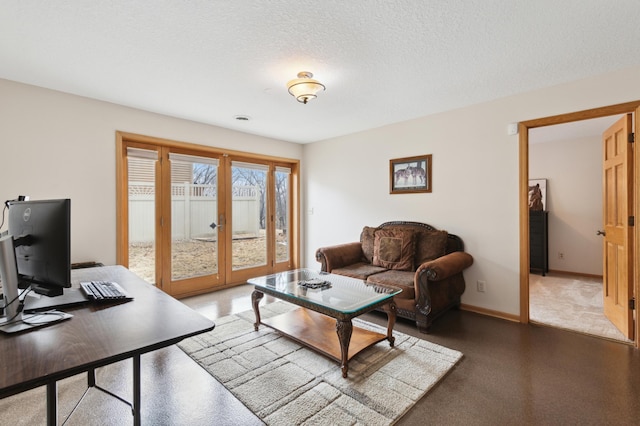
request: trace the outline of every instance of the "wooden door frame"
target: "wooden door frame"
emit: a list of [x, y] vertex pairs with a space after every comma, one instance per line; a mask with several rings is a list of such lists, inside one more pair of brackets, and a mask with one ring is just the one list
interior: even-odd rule
[[[546, 126], [567, 123], [609, 116], [635, 113], [640, 106], [640, 100], [625, 103], [575, 112], [520, 122], [518, 126], [519, 138], [519, 180], [520, 262], [520, 323], [529, 323], [530, 319], [529, 310], [529, 219], [528, 196], [529, 164], [529, 129]], [[633, 281], [634, 295], [636, 299], [640, 293], [640, 260], [638, 255], [640, 246], [640, 225], [635, 225], [634, 230], [634, 236], [633, 249], [635, 254], [633, 258]], [[638, 215], [640, 211], [640, 154], [638, 149], [634, 149], [634, 174], [633, 178], [634, 186], [634, 215]], [[634, 321], [634, 347], [640, 348], [640, 331], [638, 325], [638, 315], [636, 314]], [[640, 119], [636, 113], [634, 118], [636, 134], [638, 131]]]

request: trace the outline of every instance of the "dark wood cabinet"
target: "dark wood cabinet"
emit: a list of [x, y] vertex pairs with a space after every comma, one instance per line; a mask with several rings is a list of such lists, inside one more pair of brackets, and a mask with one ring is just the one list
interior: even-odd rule
[[548, 212], [544, 211], [529, 211], [529, 228], [530, 250], [530, 272], [541, 272], [543, 276], [548, 272]]

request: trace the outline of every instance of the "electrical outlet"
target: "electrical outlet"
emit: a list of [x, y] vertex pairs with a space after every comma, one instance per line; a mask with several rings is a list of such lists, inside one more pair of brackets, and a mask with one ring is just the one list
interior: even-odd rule
[[562, 252], [558, 252], [558, 259], [560, 260], [564, 260], [564, 253]]
[[481, 280], [478, 280], [477, 283], [477, 291], [480, 292], [485, 292], [486, 284], [486, 282]]

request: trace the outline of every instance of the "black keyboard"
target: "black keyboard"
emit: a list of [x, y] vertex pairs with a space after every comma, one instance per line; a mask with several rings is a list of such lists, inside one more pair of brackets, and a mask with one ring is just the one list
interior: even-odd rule
[[81, 282], [80, 285], [85, 295], [92, 301], [109, 301], [131, 299], [131, 298], [121, 286], [114, 282], [106, 281], [92, 281], [90, 282]]

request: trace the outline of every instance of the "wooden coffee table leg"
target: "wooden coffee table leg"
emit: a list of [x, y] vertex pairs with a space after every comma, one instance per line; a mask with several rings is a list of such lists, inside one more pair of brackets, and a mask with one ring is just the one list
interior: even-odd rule
[[340, 343], [341, 351], [341, 365], [343, 379], [347, 377], [348, 367], [348, 351], [351, 337], [353, 329], [352, 323], [350, 319], [346, 320], [337, 320], [336, 324], [336, 328], [338, 337]]
[[396, 320], [396, 303], [392, 300], [387, 306], [386, 312], [388, 317], [387, 338], [391, 347], [394, 347], [395, 338], [392, 333], [393, 333], [393, 328], [395, 324]]
[[251, 297], [252, 299], [252, 304], [255, 315], [256, 321], [254, 324], [254, 330], [257, 331], [261, 322], [259, 310], [259, 304], [264, 295], [263, 293], [257, 290], [254, 290]]

